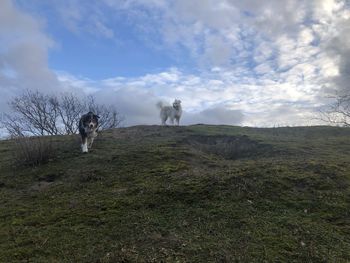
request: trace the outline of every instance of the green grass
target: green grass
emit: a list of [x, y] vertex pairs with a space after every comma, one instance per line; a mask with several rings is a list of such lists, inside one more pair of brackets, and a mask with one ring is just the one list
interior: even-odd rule
[[45, 164], [35, 167], [15, 167], [13, 161], [14, 142], [10, 141], [0, 141], [0, 262], [350, 262], [350, 130], [345, 128], [327, 127], [305, 127], [265, 129], [225, 126], [196, 125], [184, 127], [139, 126], [106, 131], [99, 135], [91, 152], [87, 154], [80, 154], [78, 137], [54, 137], [56, 156]]

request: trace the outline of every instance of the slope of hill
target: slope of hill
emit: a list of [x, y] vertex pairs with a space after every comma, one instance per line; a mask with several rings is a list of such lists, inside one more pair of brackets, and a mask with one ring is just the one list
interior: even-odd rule
[[350, 129], [330, 127], [306, 127], [263, 129], [221, 126], [196, 125], [187, 127], [139, 126], [106, 131], [99, 136], [90, 154], [80, 154], [77, 136], [54, 137], [54, 143], [59, 146], [54, 159], [38, 167], [14, 167], [12, 161], [13, 141], [0, 141], [0, 262], [224, 262], [350, 262]]

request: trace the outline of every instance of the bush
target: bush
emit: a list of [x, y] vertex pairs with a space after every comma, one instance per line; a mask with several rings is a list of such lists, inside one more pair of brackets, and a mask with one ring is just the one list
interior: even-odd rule
[[48, 136], [43, 137], [15, 137], [14, 140], [14, 152], [13, 150], [14, 164], [17, 166], [37, 166], [48, 162], [55, 157], [55, 153], [57, 152], [57, 148], [54, 145], [52, 138]]

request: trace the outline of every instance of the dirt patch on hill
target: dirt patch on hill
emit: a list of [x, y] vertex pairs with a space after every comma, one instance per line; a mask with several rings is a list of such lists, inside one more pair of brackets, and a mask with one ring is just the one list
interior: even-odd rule
[[268, 157], [276, 153], [276, 152], [272, 145], [266, 144], [261, 143], [257, 141], [251, 139], [247, 136], [230, 136], [221, 135], [217, 136], [191, 136], [185, 141], [193, 147], [204, 152], [214, 154], [224, 158], [232, 160], [236, 159], [252, 157]]

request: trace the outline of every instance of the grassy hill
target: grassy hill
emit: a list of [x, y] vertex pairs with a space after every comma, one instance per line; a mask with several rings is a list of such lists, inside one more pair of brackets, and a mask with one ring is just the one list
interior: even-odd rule
[[34, 167], [17, 166], [13, 162], [14, 141], [0, 141], [0, 262], [346, 262], [350, 260], [350, 129], [330, 127], [303, 127], [264, 129], [223, 126], [196, 125], [184, 127], [139, 126], [106, 131], [98, 136], [91, 153], [81, 155], [77, 136], [54, 137], [55, 155], [48, 163]]

